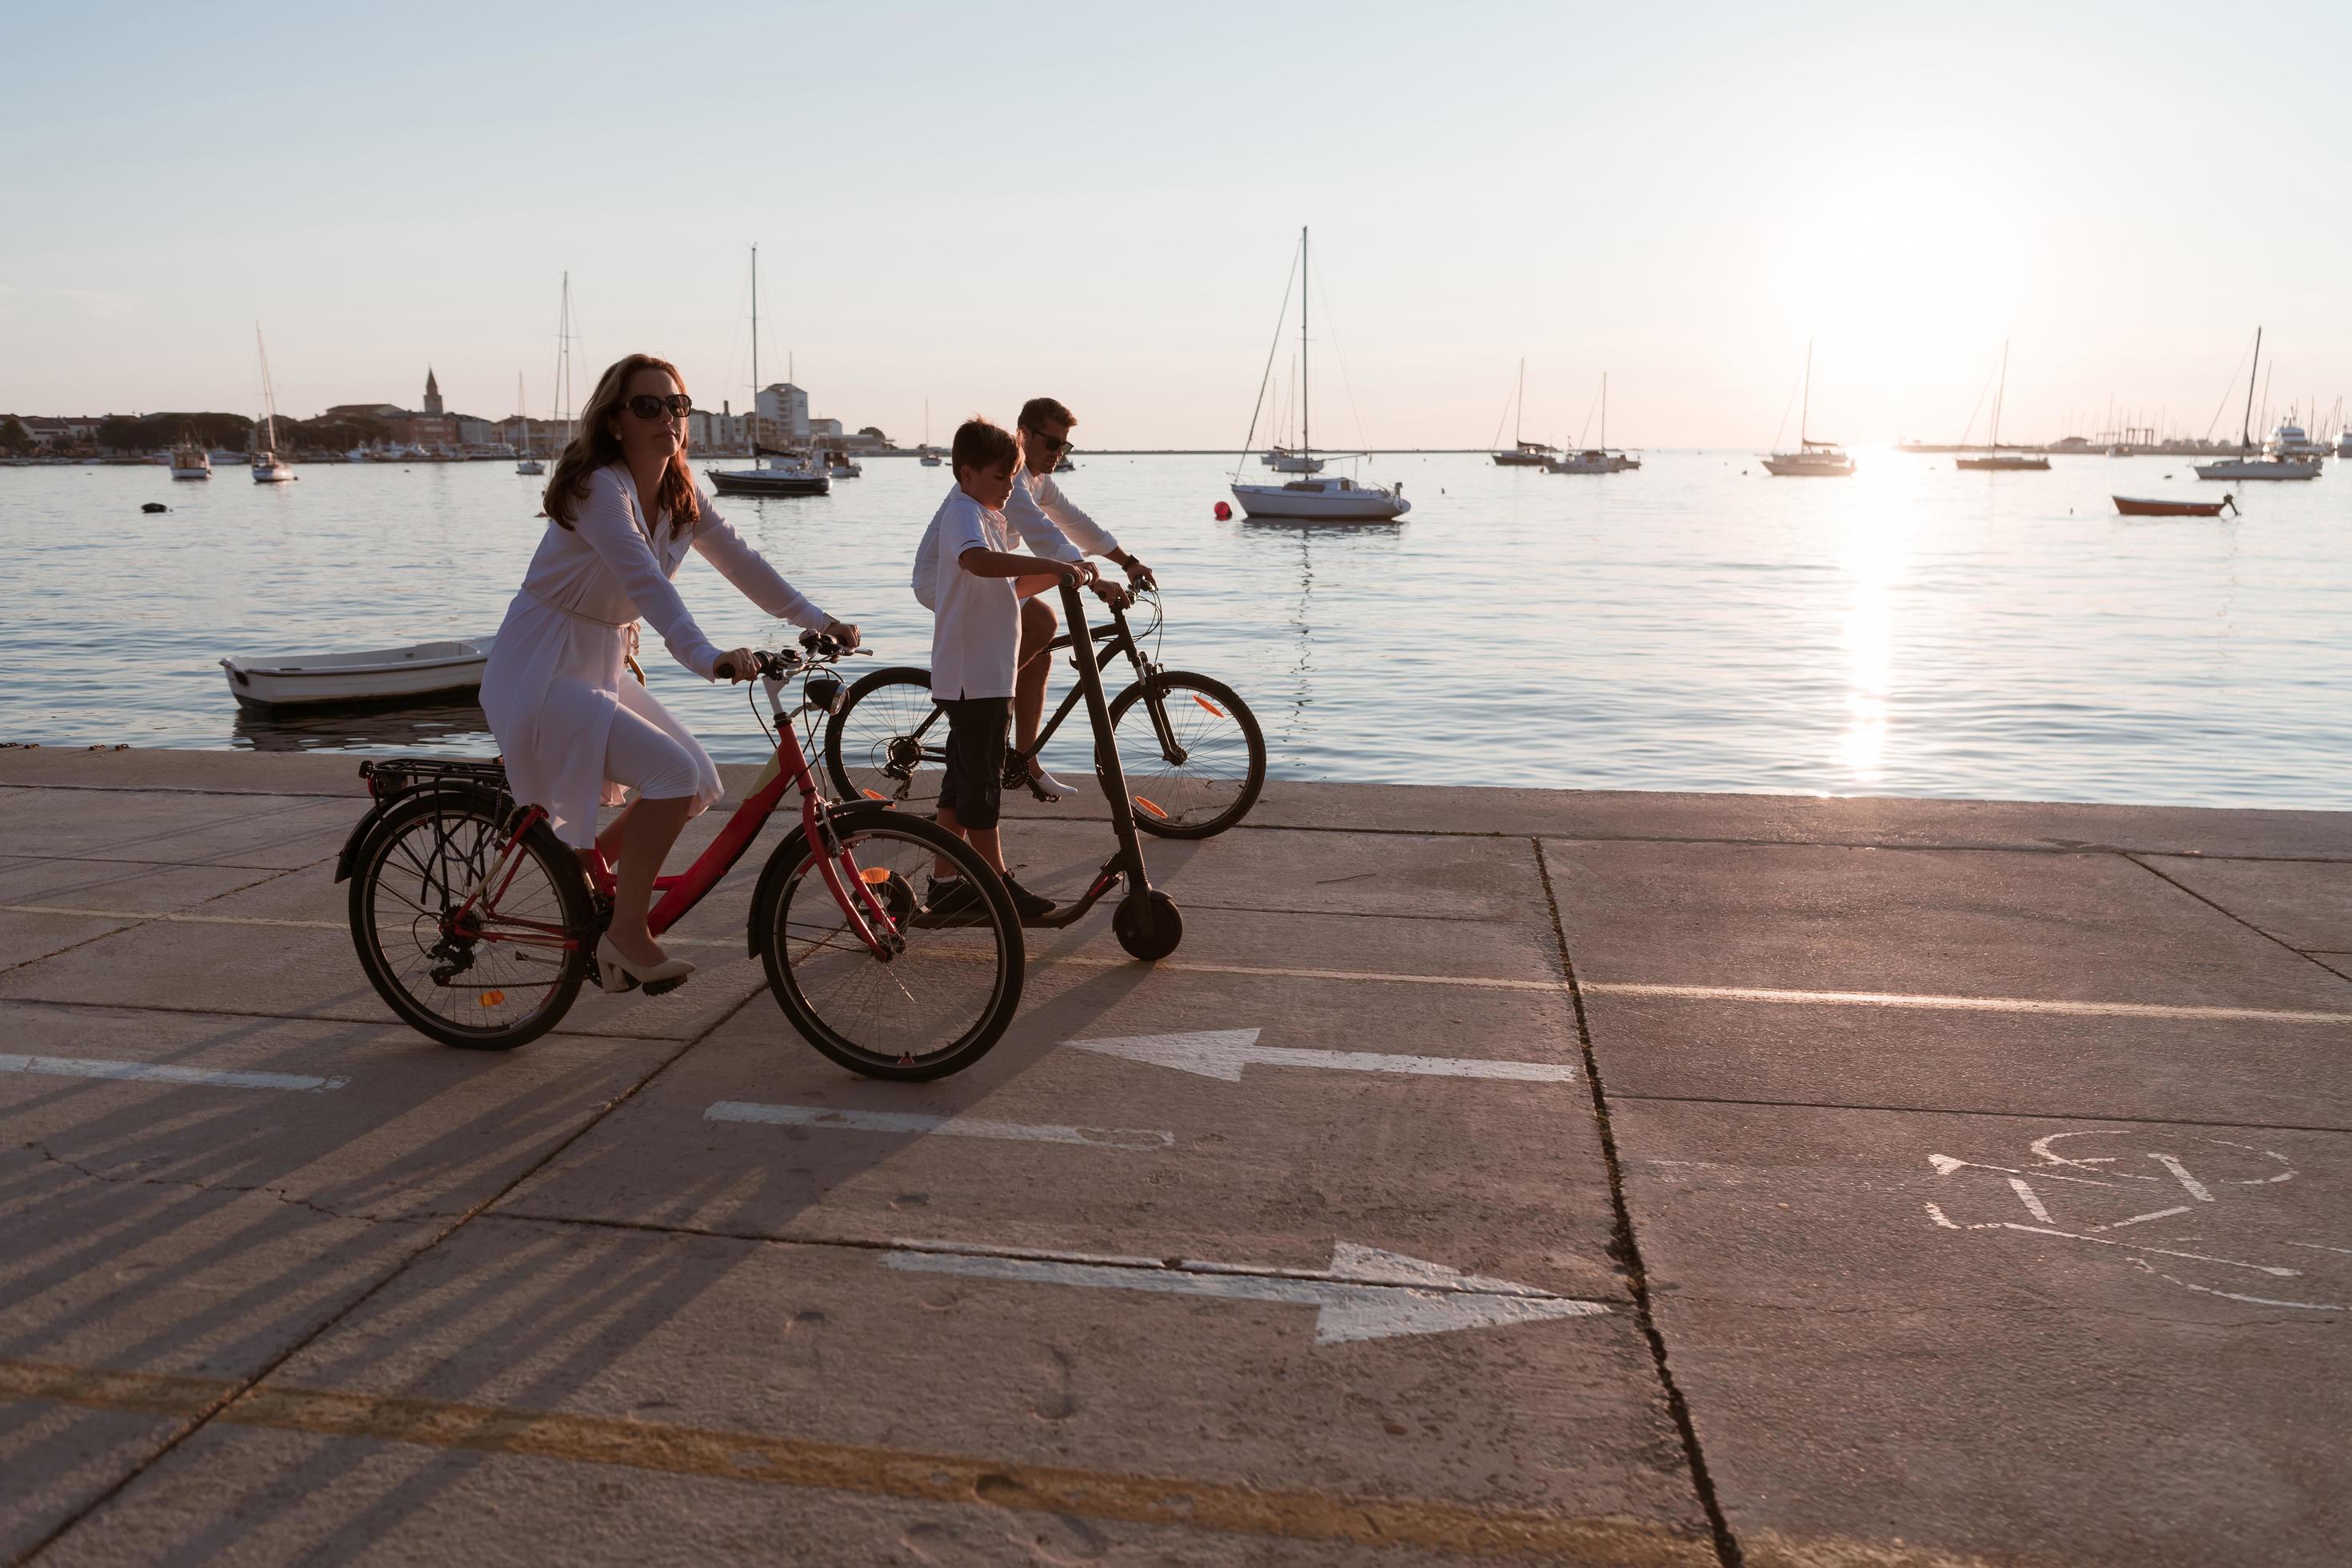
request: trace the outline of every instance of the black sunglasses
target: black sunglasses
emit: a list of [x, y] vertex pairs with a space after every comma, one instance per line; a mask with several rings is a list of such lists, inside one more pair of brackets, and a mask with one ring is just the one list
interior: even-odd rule
[[1070, 440], [1053, 437], [1031, 429], [1027, 434], [1042, 446], [1045, 451], [1055, 456], [1073, 449], [1073, 444]]
[[661, 417], [665, 413], [682, 418], [689, 415], [693, 407], [690, 396], [683, 393], [665, 396], [637, 395], [625, 399], [625, 406], [638, 417], [650, 420]]

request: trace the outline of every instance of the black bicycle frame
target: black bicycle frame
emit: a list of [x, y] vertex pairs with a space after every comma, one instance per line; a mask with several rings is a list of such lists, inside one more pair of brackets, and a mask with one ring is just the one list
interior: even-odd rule
[[[1065, 581], [1060, 589], [1071, 628], [1070, 638], [1078, 674], [1077, 687], [1064, 705], [1083, 699], [1096, 735], [1096, 772], [1110, 812], [1118, 848], [1100, 868], [1085, 894], [1035, 924], [1053, 929], [1076, 922], [1124, 876], [1148, 934], [1153, 915], [1149, 896], [1151, 890], [1134, 813], [1110, 721], [1101, 674], [1118, 643], [1097, 658], [1076, 586]], [[1118, 618], [1123, 639], [1132, 648], [1122, 616]]]

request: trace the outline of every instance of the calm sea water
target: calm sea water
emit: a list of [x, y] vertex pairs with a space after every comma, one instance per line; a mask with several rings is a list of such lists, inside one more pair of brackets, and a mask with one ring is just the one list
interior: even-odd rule
[[[1415, 510], [1394, 528], [1328, 528], [1214, 521], [1231, 462], [1193, 457], [1081, 457], [1065, 487], [1161, 573], [1168, 613], [1161, 658], [1235, 685], [1262, 718], [1278, 778], [1436, 784], [1895, 795], [2326, 807], [2351, 807], [2352, 469], [2336, 463], [2315, 483], [2240, 487], [2242, 521], [2125, 521], [2109, 493], [2217, 495], [2179, 458], [2060, 458], [2050, 474], [1959, 474], [1947, 459], [1864, 450], [1852, 480], [1769, 479], [1748, 453], [1656, 452], [1636, 474], [1555, 477], [1455, 456], [1377, 458], [1362, 477], [1403, 481]], [[299, 484], [261, 488], [230, 467], [205, 484], [173, 483], [162, 468], [0, 469], [0, 574], [9, 586], [0, 647], [0, 740], [195, 748], [488, 751], [482, 715], [470, 704], [278, 723], [240, 714], [215, 662], [222, 654], [365, 648], [495, 629], [541, 532], [534, 481], [491, 464], [301, 468]], [[908, 557], [948, 482], [943, 470], [883, 458], [824, 499], [730, 502], [730, 516], [828, 611], [862, 623], [883, 660], [926, 662], [930, 622], [906, 588]], [[743, 699], [656, 661], [651, 684], [721, 760], [755, 760], [764, 749]], [[721, 645], [780, 634], [696, 556], [679, 579], [697, 617]], [[1058, 749], [1083, 773], [1084, 744]]]

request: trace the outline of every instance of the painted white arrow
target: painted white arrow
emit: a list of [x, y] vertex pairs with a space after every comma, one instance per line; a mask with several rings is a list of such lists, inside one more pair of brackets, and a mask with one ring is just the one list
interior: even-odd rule
[[1108, 1258], [1087, 1254], [990, 1253], [951, 1244], [902, 1242], [882, 1260], [893, 1269], [971, 1278], [1315, 1306], [1318, 1309], [1315, 1342], [1330, 1344], [1608, 1313], [1606, 1304], [1560, 1297], [1507, 1280], [1462, 1273], [1441, 1264], [1344, 1242], [1336, 1244], [1328, 1273], [1316, 1274], [1192, 1259]]
[[1238, 1081], [1250, 1065], [1374, 1073], [1540, 1081], [1572, 1081], [1577, 1075], [1574, 1067], [1549, 1063], [1259, 1046], [1258, 1028], [1067, 1041], [1068, 1047], [1230, 1081]]

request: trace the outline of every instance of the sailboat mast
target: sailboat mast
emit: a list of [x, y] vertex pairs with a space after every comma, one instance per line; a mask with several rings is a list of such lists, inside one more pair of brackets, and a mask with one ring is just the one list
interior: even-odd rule
[[1300, 383], [1301, 456], [1311, 456], [1312, 448], [1308, 413], [1307, 337], [1308, 290], [1307, 282], [1307, 228], [1302, 225], [1300, 258], [1301, 317]]
[[2000, 371], [1992, 414], [1990, 450], [1997, 455], [2000, 449], [1998, 436], [2000, 416], [2005, 393], [2006, 364], [2009, 354], [2009, 342], [2005, 339]]
[[2253, 363], [2249, 371], [2249, 394], [2245, 414], [2242, 425], [2242, 458], [2251, 451], [2250, 433], [2256, 370], [2258, 365], [2263, 329], [2258, 325], [2253, 354]]
[[257, 321], [256, 326], [257, 347], [263, 386], [265, 407], [264, 433], [265, 449], [275, 454], [274, 398], [261, 330]]
[[[758, 288], [757, 247], [755, 242], [751, 247], [751, 383], [753, 395], [751, 405], [752, 444], [756, 453], [761, 435], [759, 399], [760, 392], [758, 360], [759, 347], [757, 298]], [[926, 426], [928, 441], [928, 406], [927, 403]]]
[[1603, 452], [1607, 450], [1606, 431], [1607, 402], [1607, 374], [1604, 370], [1601, 384], [1601, 446]]
[[1522, 445], [1521, 433], [1524, 407], [1524, 376], [1526, 361], [1523, 356], [1519, 363], [1517, 391], [1515, 396], [1514, 432], [1514, 451]]
[[562, 276], [560, 319], [561, 396], [564, 420], [565, 441], [568, 447], [573, 433], [571, 370], [571, 336], [569, 309], [568, 268]]
[[[1808, 433], [1813, 426], [1813, 340], [1808, 337], [1805, 341], [1805, 407], [1797, 416], [1797, 450], [1801, 451], [1813, 444], [1813, 437]], [[1788, 404], [1780, 405], [1782, 419], [1788, 418]]]

